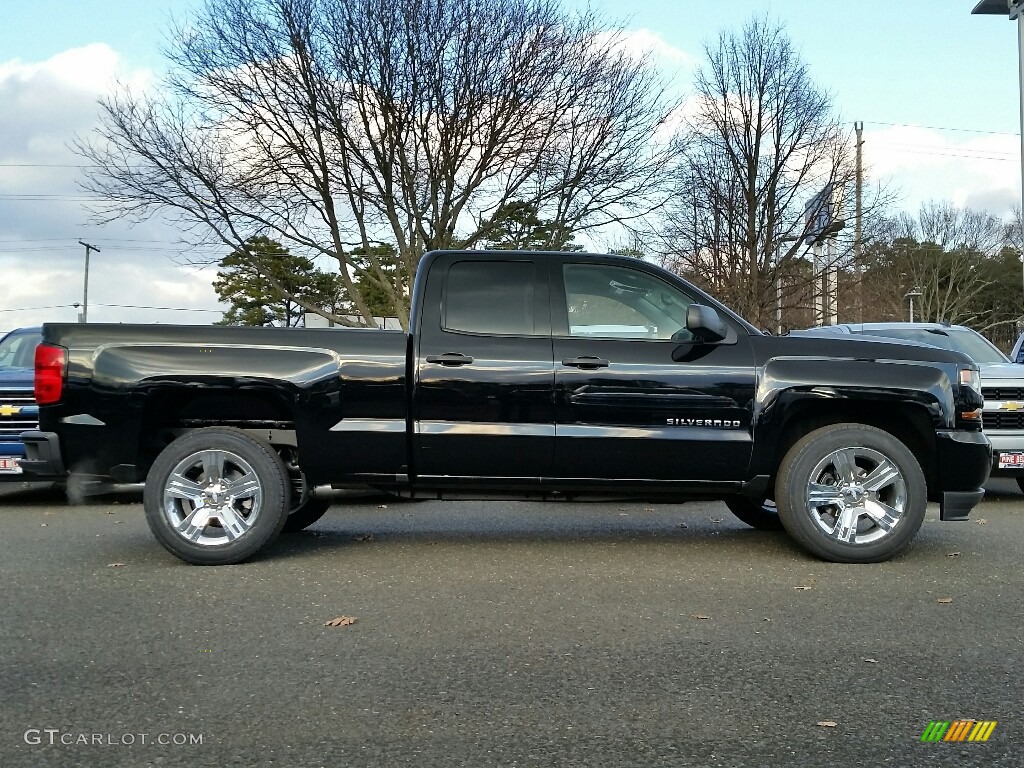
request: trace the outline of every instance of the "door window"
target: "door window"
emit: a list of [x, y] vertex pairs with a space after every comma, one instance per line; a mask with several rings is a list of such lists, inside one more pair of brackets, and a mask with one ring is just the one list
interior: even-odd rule
[[448, 272], [445, 299], [444, 329], [450, 331], [494, 335], [536, 335], [535, 308], [535, 268], [533, 262], [461, 261], [452, 265]]
[[689, 338], [689, 332], [685, 330], [686, 311], [692, 300], [673, 286], [651, 275], [624, 267], [599, 264], [565, 264], [563, 271], [570, 336], [588, 338], [655, 339]]

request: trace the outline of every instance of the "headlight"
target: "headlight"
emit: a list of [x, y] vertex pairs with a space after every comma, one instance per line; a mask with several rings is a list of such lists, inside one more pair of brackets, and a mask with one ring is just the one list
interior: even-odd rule
[[981, 391], [980, 373], [977, 369], [961, 368], [959, 371], [959, 381], [960, 385], [968, 387], [976, 392], [980, 395]]
[[964, 425], [981, 425], [982, 421], [984, 400], [982, 395], [979, 369], [974, 368], [959, 368], [958, 373], [959, 383], [961, 387], [960, 398], [961, 402], [958, 411], [959, 418]]

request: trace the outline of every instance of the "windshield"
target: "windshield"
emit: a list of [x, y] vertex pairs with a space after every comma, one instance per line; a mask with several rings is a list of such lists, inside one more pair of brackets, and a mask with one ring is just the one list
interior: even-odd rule
[[977, 364], [992, 364], [1009, 362], [1008, 358], [996, 347], [981, 335], [971, 330], [951, 328], [941, 329], [916, 328], [900, 329], [875, 329], [865, 328], [863, 333], [878, 336], [888, 337], [930, 345], [967, 354]]
[[0, 342], [0, 368], [32, 368], [34, 364], [34, 355], [36, 346], [41, 342], [41, 332], [26, 332], [24, 333], [16, 333], [9, 335]]

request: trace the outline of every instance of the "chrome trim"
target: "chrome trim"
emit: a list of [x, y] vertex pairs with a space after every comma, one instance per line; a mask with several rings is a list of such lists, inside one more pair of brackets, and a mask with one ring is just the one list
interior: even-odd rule
[[66, 424], [90, 426], [107, 426], [104, 422], [88, 414], [77, 414], [77, 415], [62, 417], [61, 422]]
[[435, 420], [424, 420], [417, 422], [417, 431], [421, 434], [439, 435], [445, 434], [497, 436], [499, 435], [525, 437], [555, 437], [555, 426], [551, 424], [518, 424], [483, 422], [458, 422]]
[[406, 432], [406, 421], [401, 419], [346, 418], [329, 428], [331, 432], [371, 432], [402, 433]]
[[637, 427], [617, 427], [594, 425], [558, 425], [556, 429], [556, 437], [583, 438], [645, 438], [675, 440], [695, 440], [699, 439], [725, 441], [749, 441], [750, 437], [748, 430], [740, 428], [728, 428], [663, 426]]

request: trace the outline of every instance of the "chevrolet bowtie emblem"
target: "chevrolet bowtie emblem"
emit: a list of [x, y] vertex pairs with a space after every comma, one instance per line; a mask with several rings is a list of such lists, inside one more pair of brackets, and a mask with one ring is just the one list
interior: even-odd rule
[[1024, 403], [1016, 401], [1009, 401], [1001, 404], [999, 407], [1001, 410], [1016, 411], [1024, 409]]
[[0, 416], [8, 417], [20, 414], [21, 410], [21, 406], [0, 405]]

